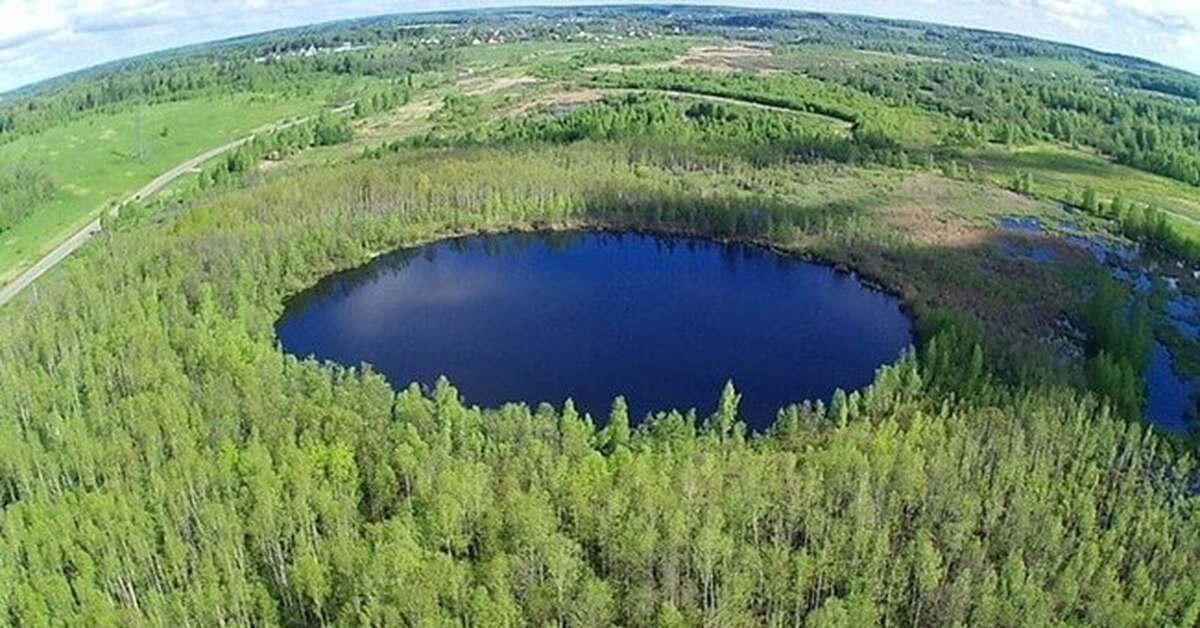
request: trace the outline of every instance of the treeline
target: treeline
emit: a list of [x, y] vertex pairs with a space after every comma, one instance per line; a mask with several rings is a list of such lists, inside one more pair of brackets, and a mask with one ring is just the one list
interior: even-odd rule
[[1200, 241], [1169, 219], [1165, 211], [1147, 204], [1134, 203], [1119, 195], [1107, 201], [1101, 200], [1095, 188], [1087, 187], [1071, 197], [1066, 201], [1090, 214], [1111, 220], [1115, 223], [1117, 231], [1123, 235], [1169, 257], [1190, 263], [1200, 263]]
[[1109, 401], [1118, 415], [1133, 419], [1144, 416], [1144, 373], [1149, 362], [1152, 337], [1150, 311], [1145, 298], [1137, 296], [1129, 297], [1126, 288], [1113, 280], [1101, 281], [1085, 308], [1084, 318], [1089, 340], [1088, 353], [1085, 372], [1089, 388]]
[[1094, 147], [1121, 163], [1200, 186], [1200, 115], [1191, 104], [1125, 89], [1113, 90], [1088, 79], [981, 62], [971, 63], [889, 63], [859, 64], [852, 72], [841, 66], [811, 69], [814, 75], [831, 82], [847, 85], [897, 104], [915, 106], [956, 117], [964, 141], [1024, 144], [1040, 140], [1052, 140]]
[[[770, 147], [790, 144], [796, 147], [811, 145], [814, 153], [842, 154], [848, 161], [851, 148], [856, 142], [833, 125], [808, 117], [756, 110], [748, 107], [670, 97], [649, 93], [633, 93], [612, 97], [604, 101], [584, 106], [562, 113], [503, 119], [492, 124], [453, 134], [428, 133], [409, 142], [418, 146], [481, 143], [516, 144], [534, 142], [546, 142], [564, 144], [581, 141], [632, 140], [642, 137], [663, 141], [708, 143], [715, 142], [728, 149], [747, 148], [766, 150]], [[455, 110], [452, 102], [445, 109]]]
[[[924, 22], [918, 23], [862, 16], [805, 12], [773, 11], [752, 22], [758, 33], [743, 31], [732, 33], [732, 38], [752, 36], [763, 37], [785, 44], [803, 41], [796, 47], [803, 49], [816, 45], [936, 58], [947, 61], [972, 62], [986, 57], [1015, 63], [1031, 58], [1065, 61], [1084, 69], [1114, 69], [1131, 74], [1159, 74], [1173, 77], [1187, 77], [1187, 72], [1138, 58], [1093, 50], [1074, 45], [1007, 33]], [[744, 23], [739, 16], [732, 16], [730, 22]]]
[[596, 84], [608, 87], [663, 90], [723, 97], [824, 116], [850, 124], [856, 135], [887, 143], [910, 145], [927, 144], [935, 123], [929, 116], [917, 110], [891, 106], [856, 90], [798, 75], [780, 75], [722, 74], [669, 68], [665, 70], [629, 70], [598, 75], [593, 79]]
[[401, 86], [370, 89], [356, 96], [353, 107], [353, 117], [361, 118], [389, 111], [409, 103], [412, 97], [413, 87], [410, 83]]
[[43, 167], [24, 162], [0, 165], [0, 234], [9, 229], [31, 213], [34, 208], [53, 197], [58, 189], [57, 183]]
[[312, 120], [260, 135], [230, 153], [223, 159], [219, 159], [199, 174], [198, 181], [201, 188], [207, 188], [241, 180], [255, 169], [262, 160], [277, 161], [307, 148], [342, 144], [352, 140], [354, 133], [353, 127], [348, 117], [325, 113]]
[[[344, 53], [274, 58], [256, 58], [251, 48], [240, 48], [142, 61], [95, 77], [81, 78], [45, 92], [20, 98], [0, 106], [0, 142], [7, 141], [21, 134], [37, 132], [93, 112], [114, 110], [131, 103], [152, 103], [176, 101], [229, 93], [291, 93], [312, 88], [323, 80], [352, 77], [368, 80], [379, 79], [411, 89], [416, 76], [452, 68], [459, 58], [454, 51], [415, 48], [358, 50]], [[367, 90], [374, 96], [389, 90], [376, 88]]]
[[739, 420], [737, 390], [713, 391], [713, 407], [639, 420], [616, 401], [609, 417], [582, 417], [570, 406], [471, 408], [449, 384], [397, 393], [368, 368], [348, 370], [282, 355], [271, 331], [284, 297], [331, 271], [359, 264], [376, 252], [457, 232], [554, 224], [672, 225], [651, 213], [665, 197], [708, 199], [674, 206], [672, 220], [709, 234], [730, 215], [753, 227], [756, 206], [800, 226], [811, 210], [746, 191], [713, 194], [698, 183], [734, 177], [717, 170], [678, 174], [618, 149], [543, 146], [526, 150], [416, 151], [231, 189], [166, 225], [133, 225], [104, 235], [36, 292], [11, 305], [0, 331], [0, 458], [0, 615], [15, 624], [126, 625], [748, 625], [1194, 625], [1200, 618], [1197, 498], [1184, 489], [1189, 464], [1138, 423], [1117, 419], [1095, 398], [1052, 385], [1017, 389], [1001, 382], [970, 335], [951, 325], [934, 331], [937, 348], [881, 371], [872, 389], [785, 409], [769, 434], [749, 435]]
[[[551, 111], [518, 118], [505, 118], [492, 123], [463, 124], [479, 118], [464, 97], [448, 96], [436, 129], [402, 142], [394, 142], [368, 152], [369, 156], [410, 148], [476, 145], [522, 145], [532, 143], [569, 144], [584, 141], [618, 141], [659, 146], [672, 145], [695, 152], [694, 158], [727, 159], [733, 157], [759, 163], [830, 161], [858, 165], [886, 165], [899, 168], [920, 167], [935, 168], [937, 163], [930, 153], [923, 159], [882, 137], [841, 129], [838, 124], [799, 112], [773, 111], [682, 96], [668, 96], [646, 91], [615, 96], [561, 113]], [[946, 162], [958, 178], [958, 163]]]
[[1183, 72], [1119, 71], [1110, 73], [1110, 78], [1119, 86], [1146, 90], [1193, 100], [1200, 101], [1200, 78]]

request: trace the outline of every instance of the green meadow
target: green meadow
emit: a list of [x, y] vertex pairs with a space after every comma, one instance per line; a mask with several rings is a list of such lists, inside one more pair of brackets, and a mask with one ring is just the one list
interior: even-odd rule
[[1177, 221], [1194, 227], [1200, 223], [1200, 193], [1195, 186], [1112, 162], [1090, 152], [1053, 144], [1038, 144], [1032, 146], [1013, 149], [991, 146], [968, 152], [968, 157], [979, 171], [994, 182], [1002, 185], [1016, 172], [1023, 171], [1031, 173], [1035, 191], [1039, 195], [1062, 199], [1078, 197], [1085, 188], [1094, 188], [1100, 198], [1107, 200], [1120, 196], [1127, 201], [1154, 206], [1165, 211]]
[[198, 154], [244, 136], [267, 124], [317, 112], [324, 104], [318, 95], [300, 97], [262, 94], [233, 94], [229, 95], [133, 107], [120, 112], [91, 115], [0, 146], [0, 162], [24, 162], [40, 166], [50, 173], [60, 188], [53, 199], [34, 210], [27, 218], [0, 236], [0, 282], [7, 281], [104, 210], [120, 202], [164, 172]]

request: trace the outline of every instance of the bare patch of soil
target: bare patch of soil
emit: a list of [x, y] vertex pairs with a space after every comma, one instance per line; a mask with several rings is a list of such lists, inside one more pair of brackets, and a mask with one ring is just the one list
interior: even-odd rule
[[1033, 209], [1032, 201], [1012, 193], [987, 187], [968, 187], [930, 174], [917, 174], [905, 179], [899, 186], [896, 197], [902, 200], [882, 208], [881, 217], [885, 223], [910, 236], [914, 242], [922, 245], [961, 248], [976, 245], [995, 236], [995, 229], [981, 220], [972, 220], [970, 216], [977, 215], [981, 217], [991, 214], [1022, 214]]
[[365, 139], [373, 139], [399, 137], [408, 135], [415, 126], [425, 121], [442, 106], [439, 100], [417, 100], [402, 106], [387, 114], [370, 118], [362, 122], [358, 129], [359, 135]]
[[717, 46], [700, 46], [692, 48], [676, 59], [666, 64], [671, 67], [689, 68], [728, 72], [761, 70], [758, 63], [772, 55], [770, 48], [752, 44], [732, 44]]
[[456, 86], [464, 95], [481, 95], [499, 92], [514, 88], [538, 83], [538, 79], [524, 75], [517, 75], [513, 76], [483, 77], [471, 78], [459, 81]]
[[[889, 250], [884, 245], [853, 262], [861, 268], [895, 283], [891, 287], [921, 305], [947, 307], [973, 313], [988, 327], [997, 330], [1015, 330], [1033, 339], [1045, 334], [1052, 321], [1077, 307], [1078, 295], [1069, 288], [1062, 276], [1063, 268], [1091, 263], [1088, 256], [1053, 233], [1011, 234], [993, 226], [996, 216], [1033, 213], [1036, 202], [1008, 191], [951, 181], [929, 174], [915, 174], [897, 185], [893, 199], [877, 208], [877, 217], [913, 246], [904, 250]], [[1008, 254], [1003, 245], [1017, 238], [1023, 247], [1049, 252], [1053, 259], [1037, 260]]]
[[574, 91], [565, 91], [546, 94], [521, 104], [508, 113], [512, 116], [520, 116], [542, 107], [557, 108], [569, 108], [597, 102], [604, 98], [604, 93], [598, 90], [578, 90]]

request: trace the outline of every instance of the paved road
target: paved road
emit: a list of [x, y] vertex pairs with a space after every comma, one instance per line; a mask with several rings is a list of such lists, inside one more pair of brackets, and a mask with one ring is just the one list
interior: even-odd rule
[[[151, 196], [181, 176], [195, 171], [203, 163], [221, 154], [235, 149], [251, 141], [259, 134], [285, 129], [311, 120], [316, 116], [308, 116], [287, 121], [268, 124], [254, 130], [248, 135], [195, 156], [165, 172], [126, 198], [121, 204], [139, 201]], [[0, 287], [0, 308], [5, 304], [102, 230], [101, 219], [97, 218], [75, 233], [32, 266], [24, 271], [9, 283]], [[343, 113], [353, 108], [354, 104], [350, 103], [331, 110], [332, 113]]]
[[[283, 122], [271, 123], [255, 129], [248, 135], [200, 154], [180, 164], [156, 178], [148, 184], [128, 197], [123, 204], [141, 200], [154, 194], [179, 177], [194, 171], [203, 163], [221, 154], [235, 149], [251, 141], [258, 135], [284, 129], [310, 121], [317, 116], [308, 116]], [[355, 105], [351, 103], [329, 110], [334, 114], [344, 113], [352, 109]]]
[[81, 230], [77, 232], [11, 282], [0, 288], [0, 306], [4, 305], [26, 287], [43, 274], [52, 268], [89, 240], [93, 236], [101, 231], [101, 219], [95, 219]]

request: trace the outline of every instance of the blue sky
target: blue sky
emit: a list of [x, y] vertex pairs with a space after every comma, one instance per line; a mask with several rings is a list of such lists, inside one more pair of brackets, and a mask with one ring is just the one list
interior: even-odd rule
[[[162, 49], [277, 28], [343, 18], [390, 13], [513, 5], [609, 4], [618, 2], [557, 0], [203, 0], [0, 0], [0, 92], [95, 64]], [[1200, 0], [727, 0], [712, 2], [694, 0], [686, 3], [787, 8], [898, 17], [1014, 32], [1144, 57], [1200, 73]]]

